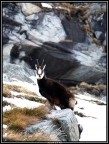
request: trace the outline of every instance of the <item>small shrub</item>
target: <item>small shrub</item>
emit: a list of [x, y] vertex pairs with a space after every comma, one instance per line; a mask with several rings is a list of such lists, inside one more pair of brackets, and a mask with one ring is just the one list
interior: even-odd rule
[[25, 95], [25, 98], [29, 100], [39, 102], [45, 104], [47, 100], [45, 100], [41, 98], [34, 96], [29, 95]]

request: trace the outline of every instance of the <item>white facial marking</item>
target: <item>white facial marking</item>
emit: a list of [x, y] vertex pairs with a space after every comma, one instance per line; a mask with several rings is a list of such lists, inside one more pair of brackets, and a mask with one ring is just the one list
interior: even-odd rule
[[45, 75], [44, 70], [46, 66], [45, 64], [43, 67], [39, 66], [38, 67], [35, 63], [36, 73], [36, 78], [38, 79], [42, 79], [44, 76]]
[[36, 71], [37, 77], [37, 79], [42, 79], [44, 76], [44, 70], [40, 68], [39, 67]]
[[43, 72], [42, 71], [41, 69], [38, 69], [38, 73], [39, 75]]

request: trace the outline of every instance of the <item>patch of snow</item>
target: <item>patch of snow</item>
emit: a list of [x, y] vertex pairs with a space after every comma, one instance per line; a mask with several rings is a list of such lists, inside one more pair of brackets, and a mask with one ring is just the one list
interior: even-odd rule
[[[3, 107], [3, 112], [8, 111], [12, 109], [10, 105]], [[5, 101], [4, 99], [3, 101]]]
[[11, 83], [7, 81], [2, 82], [5, 84], [14, 85], [21, 86], [27, 89], [28, 90], [33, 92], [36, 93], [39, 97], [43, 98], [39, 92], [39, 90], [38, 85], [34, 85], [31, 83], [21, 81], [14, 78], [13, 77], [13, 81]]
[[8, 134], [6, 133], [4, 133], [3, 135], [4, 139]]
[[35, 108], [40, 106], [44, 104], [41, 103], [32, 101], [24, 99], [25, 98], [15, 98], [17, 97], [11, 98], [7, 98], [3, 97], [3, 101], [6, 101], [17, 106], [17, 107], [24, 108], [24, 107], [29, 108]]
[[13, 78], [13, 80], [14, 81], [10, 82], [3, 81], [4, 84], [14, 85], [21, 86], [30, 91], [36, 93], [37, 96], [42, 99], [46, 100], [46, 98], [41, 95], [39, 91], [38, 84], [37, 86], [36, 81], [34, 86], [32, 83], [24, 82], [21, 81], [16, 79], [17, 78]]
[[103, 96], [101, 100], [106, 103], [107, 99], [106, 100], [106, 96]]
[[77, 96], [81, 98], [82, 99], [78, 99], [77, 97], [77, 102], [78, 102], [76, 106], [75, 105], [75, 110], [73, 111], [77, 111], [81, 113], [82, 113], [88, 117], [81, 117], [77, 115], [75, 115], [78, 121], [78, 123], [82, 125], [83, 127], [83, 133], [82, 131], [80, 141], [106, 141], [106, 105], [98, 105], [89, 101], [85, 101], [88, 100], [92, 100], [92, 99], [96, 100], [90, 96], [86, 95], [78, 94], [80, 95], [75, 95]]
[[89, 101], [92, 100], [94, 101], [99, 100], [101, 102], [102, 102], [106, 104], [105, 101], [101, 100], [103, 99], [100, 100], [100, 98], [96, 98], [93, 94], [93, 97], [91, 94], [84, 92], [84, 94], [79, 93], [74, 95], [76, 96], [76, 97], [81, 99], [84, 100], [84, 99]]
[[96, 119], [90, 118], [82, 118], [78, 116], [76, 116], [78, 120], [78, 121], [83, 127], [83, 132], [81, 133], [81, 137], [79, 141], [106, 141], [106, 124], [105, 120]]
[[8, 128], [8, 126], [4, 124], [3, 123], [3, 127], [4, 129]]
[[55, 105], [56, 110], [61, 110], [61, 108]]
[[11, 95], [17, 96], [18, 95], [27, 95], [24, 93], [20, 93], [15, 91], [11, 91]]
[[3, 47], [3, 57], [5, 57], [10, 56], [10, 52], [13, 46], [13, 44], [5, 44]]
[[[101, 118], [100, 119], [106, 116], [106, 106], [104, 105], [98, 105], [91, 102], [88, 102], [84, 100], [77, 99], [78, 104], [75, 106], [75, 110], [79, 110], [77, 111], [84, 113], [85, 115], [97, 118]], [[85, 109], [80, 109], [78, 108], [79, 106], [84, 108]]]
[[51, 8], [53, 7], [49, 4], [45, 3], [41, 3], [42, 7]]

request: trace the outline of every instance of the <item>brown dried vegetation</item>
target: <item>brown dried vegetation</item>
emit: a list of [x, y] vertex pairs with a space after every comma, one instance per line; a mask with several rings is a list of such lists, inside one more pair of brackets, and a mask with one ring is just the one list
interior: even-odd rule
[[[44, 102], [48, 101], [38, 97], [36, 93], [30, 91], [20, 86], [13, 85], [3, 84], [3, 96], [6, 97], [11, 98], [12, 96], [11, 91], [19, 92], [19, 95], [15, 96], [18, 98], [24, 97], [25, 98], [32, 101], [36, 101], [42, 103], [46, 103]], [[24, 93], [25, 95], [20, 94], [20, 93]]]
[[9, 127], [9, 129], [17, 131], [21, 131], [25, 129], [28, 126], [36, 123], [40, 121], [41, 120], [46, 118], [46, 114], [51, 110], [47, 107], [45, 106], [41, 106], [39, 107], [34, 109], [22, 108], [15, 108], [9, 111], [4, 112], [3, 115], [3, 123], [8, 125]]
[[83, 82], [81, 84], [80, 82], [80, 87], [85, 88], [89, 90], [95, 89], [99, 90], [103, 90], [106, 89], [106, 85], [102, 84], [99, 84], [93, 85]]
[[69, 3], [63, 3], [59, 4], [62, 5], [60, 6], [67, 10], [70, 14], [75, 14], [79, 12], [83, 12], [89, 9], [89, 6], [78, 6], [78, 7], [73, 5]]
[[16, 141], [17, 142], [18, 141], [20, 142], [23, 141], [21, 142], [26, 141], [32, 142], [39, 141], [41, 142], [42, 141], [55, 141], [55, 138], [53, 136], [49, 135], [48, 135], [45, 133], [41, 131], [39, 131], [33, 134], [29, 134], [19, 133], [9, 130], [7, 132], [8, 135], [5, 137], [3, 137], [3, 141], [13, 142]]

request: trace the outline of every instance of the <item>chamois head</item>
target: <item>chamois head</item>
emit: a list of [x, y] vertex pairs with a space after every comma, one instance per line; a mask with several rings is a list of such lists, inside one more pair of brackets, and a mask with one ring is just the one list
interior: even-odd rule
[[36, 75], [37, 79], [42, 79], [44, 76], [45, 75], [44, 70], [46, 66], [47, 65], [43, 65], [44, 61], [43, 59], [41, 66], [39, 66], [39, 63], [37, 58], [37, 64], [35, 64], [36, 71], [37, 77]]

